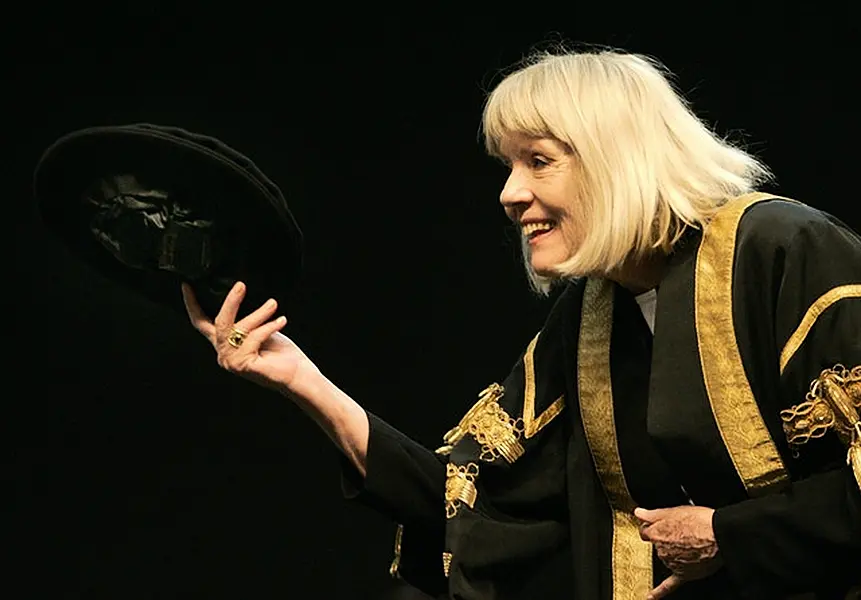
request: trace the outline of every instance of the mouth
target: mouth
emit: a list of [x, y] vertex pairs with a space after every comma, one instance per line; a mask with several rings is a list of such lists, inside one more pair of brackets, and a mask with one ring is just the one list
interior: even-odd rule
[[556, 229], [556, 222], [549, 220], [543, 221], [534, 221], [523, 224], [521, 228], [522, 234], [529, 244], [533, 244], [536, 243], [551, 233]]

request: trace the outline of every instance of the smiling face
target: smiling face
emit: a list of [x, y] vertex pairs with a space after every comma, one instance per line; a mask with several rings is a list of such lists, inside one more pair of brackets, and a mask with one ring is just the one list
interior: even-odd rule
[[521, 135], [510, 135], [502, 140], [499, 148], [511, 171], [499, 198], [508, 217], [519, 226], [525, 242], [531, 267], [539, 276], [552, 277], [557, 275], [554, 268], [572, 256], [582, 242], [583, 234], [578, 228], [580, 220], [576, 212], [580, 175], [576, 155], [566, 144], [551, 138], [538, 138]]

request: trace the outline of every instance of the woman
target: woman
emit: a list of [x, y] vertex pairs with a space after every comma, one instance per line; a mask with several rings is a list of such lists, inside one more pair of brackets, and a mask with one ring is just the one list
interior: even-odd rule
[[237, 321], [245, 288], [238, 282], [213, 322], [203, 314], [187, 286], [182, 290], [193, 325], [216, 347], [220, 366], [284, 393], [310, 414], [344, 453], [346, 493], [400, 522], [393, 572], [434, 596], [458, 598], [785, 598], [805, 593], [818, 598], [844, 598], [861, 580], [861, 348], [861, 239], [835, 218], [799, 203], [754, 192], [770, 175], [760, 162], [709, 132], [674, 91], [661, 65], [641, 56], [613, 52], [543, 55], [502, 81], [490, 95], [482, 118], [487, 149], [511, 168], [499, 200], [509, 218], [521, 227], [525, 267], [537, 292], [564, 287], [545, 323], [505, 380], [489, 385], [435, 453], [422, 447], [365, 410], [327, 378], [281, 330], [286, 322], [272, 301]]

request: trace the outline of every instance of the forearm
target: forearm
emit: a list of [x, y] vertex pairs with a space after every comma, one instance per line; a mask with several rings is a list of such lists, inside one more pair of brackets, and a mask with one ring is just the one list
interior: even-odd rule
[[323, 374], [308, 360], [296, 369], [289, 382], [282, 382], [277, 386], [281, 393], [292, 400], [316, 422], [342, 452], [351, 467], [344, 471], [344, 488], [346, 497], [356, 498], [399, 523], [423, 522], [435, 527], [445, 521], [444, 493], [445, 485], [445, 466], [434, 453], [368, 412]]
[[731, 576], [739, 587], [747, 592], [746, 597], [761, 598], [805, 592], [830, 584], [861, 583], [857, 565], [861, 563], [861, 495], [851, 474], [845, 468], [819, 474], [793, 484], [791, 489], [783, 493], [751, 500], [716, 510], [714, 517], [714, 529], [720, 551]]
[[369, 434], [369, 425], [367, 413], [358, 403], [316, 369], [312, 367], [313, 371], [302, 378], [305, 383], [300, 389], [291, 391], [285, 387], [281, 392], [296, 403], [305, 413], [309, 415], [342, 452], [363, 478], [367, 471], [366, 465]]

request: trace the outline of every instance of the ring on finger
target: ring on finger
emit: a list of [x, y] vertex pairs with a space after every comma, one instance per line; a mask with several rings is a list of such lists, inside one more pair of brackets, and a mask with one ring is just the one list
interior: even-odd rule
[[234, 326], [231, 330], [227, 337], [227, 341], [231, 346], [235, 348], [239, 348], [247, 337], [248, 333]]

